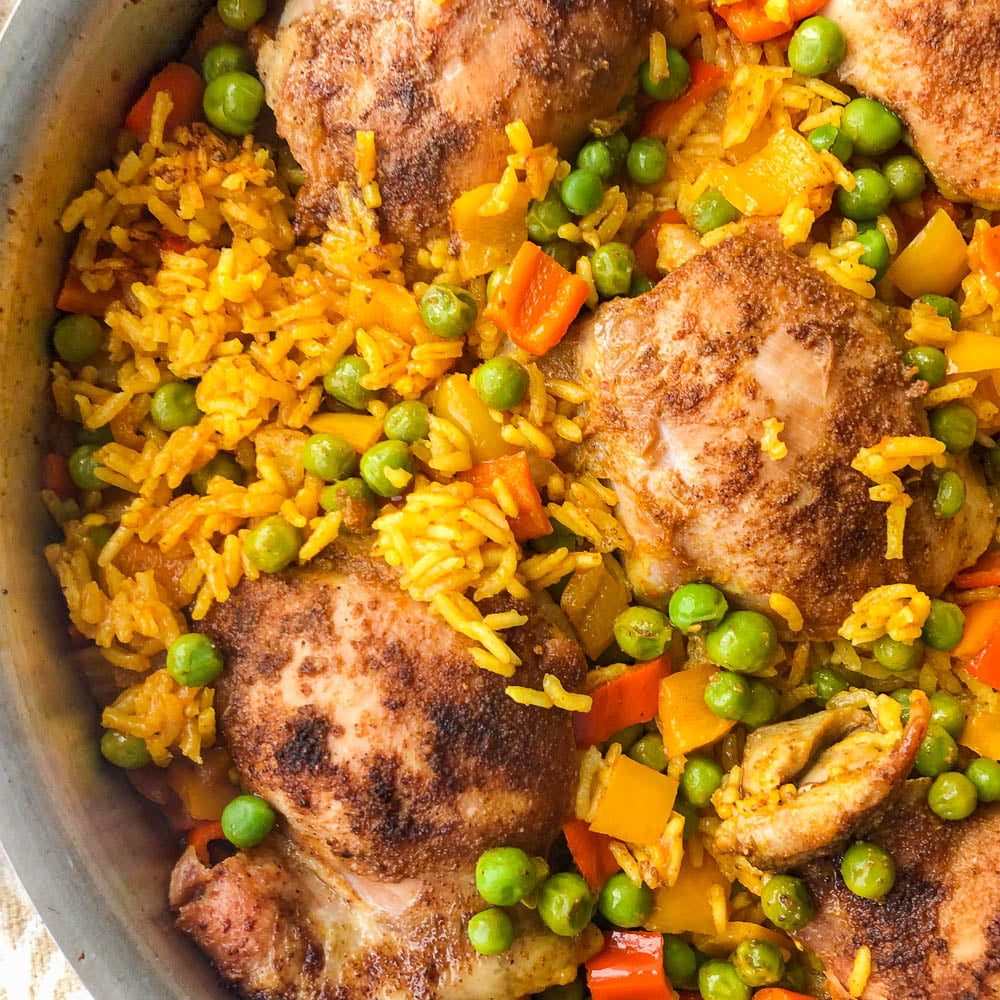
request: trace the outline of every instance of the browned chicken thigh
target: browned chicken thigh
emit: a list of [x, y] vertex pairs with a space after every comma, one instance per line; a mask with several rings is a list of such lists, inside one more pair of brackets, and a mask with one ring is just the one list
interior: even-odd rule
[[849, 1000], [847, 985], [857, 948], [867, 945], [871, 950], [872, 973], [859, 1000], [938, 1000], [942, 998], [984, 1000], [1000, 996], [1000, 805], [980, 806], [970, 819], [954, 823], [938, 819], [926, 805], [927, 780], [908, 784], [902, 799], [868, 838], [886, 848], [894, 857], [897, 873], [893, 889], [882, 901], [870, 901], [850, 893], [839, 874], [837, 857], [809, 863], [800, 871], [816, 902], [816, 916], [795, 936], [825, 963], [832, 1000]]
[[[227, 671], [218, 684], [221, 727], [246, 789], [267, 798], [282, 818], [283, 835], [273, 844], [206, 870], [189, 854], [177, 868], [173, 897], [183, 925], [212, 956], [225, 976], [256, 997], [310, 998], [329, 995], [348, 1000], [413, 996], [451, 1000], [520, 997], [566, 977], [601, 944], [593, 928], [573, 940], [557, 939], [529, 910], [517, 916], [523, 930], [521, 946], [499, 958], [478, 957], [465, 937], [465, 921], [485, 905], [474, 890], [474, 861], [487, 847], [510, 845], [544, 855], [570, 812], [576, 769], [572, 723], [567, 713], [517, 705], [503, 692], [508, 680], [476, 667], [463, 637], [403, 592], [387, 567], [359, 552], [337, 546], [319, 567], [246, 581], [204, 621], [226, 655]], [[550, 624], [534, 603], [496, 600], [495, 610], [516, 607], [530, 619], [506, 638], [521, 660], [516, 682], [540, 688], [545, 673], [556, 674], [568, 689], [579, 688], [586, 666], [578, 646]], [[268, 959], [267, 936], [277, 937], [293, 972], [286, 976]], [[257, 933], [226, 917], [229, 912], [253, 913]]]
[[280, 132], [307, 173], [308, 183], [299, 196], [300, 217], [321, 223], [336, 208], [338, 182], [354, 179], [353, 154], [356, 130], [374, 130], [377, 147], [383, 236], [413, 251], [433, 236], [446, 233], [449, 206], [460, 193], [501, 177], [510, 148], [503, 128], [513, 120], [523, 119], [536, 143], [552, 142], [569, 150], [585, 136], [590, 120], [613, 113], [647, 51], [650, 32], [671, 19], [672, 0], [390, 0], [290, 0], [274, 37], [260, 47], [259, 67]]
[[886, 104], [902, 118], [912, 134], [914, 146], [947, 195], [1000, 208], [1000, 47], [1000, 2], [996, 0], [830, 0], [821, 12], [842, 27], [848, 42], [847, 56], [837, 72], [842, 80]]
[[[962, 462], [969, 502], [956, 518], [944, 521], [933, 514], [931, 476], [916, 476], [907, 489], [914, 501], [907, 515], [904, 559], [886, 560], [886, 506], [869, 499], [870, 481], [850, 467], [860, 448], [877, 444], [884, 435], [927, 435], [928, 425], [921, 399], [923, 383], [914, 384], [874, 310], [782, 246], [776, 234], [766, 223], [727, 240], [673, 272], [648, 294], [607, 304], [580, 331], [574, 350], [580, 378], [592, 394], [582, 458], [590, 470], [613, 481], [619, 494], [619, 516], [635, 540], [626, 565], [635, 589], [648, 600], [662, 599], [684, 582], [707, 579], [723, 588], [739, 605], [767, 611], [769, 593], [790, 597], [803, 613], [807, 638], [832, 638], [860, 595], [880, 584], [908, 580], [929, 593], [939, 593], [958, 569], [974, 560], [988, 545], [996, 518], [980, 473]], [[782, 421], [787, 456], [773, 459], [760, 446], [767, 419]]]

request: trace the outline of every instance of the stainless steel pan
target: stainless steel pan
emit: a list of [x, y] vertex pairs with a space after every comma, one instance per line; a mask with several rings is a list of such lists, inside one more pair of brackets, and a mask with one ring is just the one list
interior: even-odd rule
[[97, 1000], [214, 1000], [226, 996], [203, 958], [173, 930], [166, 904], [166, 881], [176, 850], [151, 809], [147, 810], [122, 777], [99, 764], [96, 711], [68, 668], [64, 610], [40, 552], [53, 531], [39, 499], [39, 463], [50, 413], [47, 400], [47, 333], [68, 242], [56, 223], [62, 209], [107, 158], [111, 138], [141, 80], [157, 64], [178, 51], [204, 4], [196, 0], [20, 0], [0, 39], [0, 389], [0, 838], [43, 918]]

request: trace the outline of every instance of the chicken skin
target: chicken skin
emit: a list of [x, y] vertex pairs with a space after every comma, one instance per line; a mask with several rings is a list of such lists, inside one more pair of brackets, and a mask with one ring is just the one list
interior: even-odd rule
[[[619, 517], [634, 539], [626, 566], [636, 591], [647, 600], [660, 601], [683, 583], [702, 579], [719, 585], [739, 605], [767, 612], [769, 593], [789, 596], [804, 615], [806, 638], [831, 639], [859, 597], [877, 585], [907, 580], [933, 595], [986, 548], [996, 520], [981, 474], [962, 462], [968, 493], [967, 507], [952, 521], [933, 514], [931, 476], [914, 474], [906, 487], [914, 502], [907, 515], [904, 558], [886, 560], [886, 506], [869, 499], [870, 481], [850, 467], [860, 448], [877, 444], [884, 435], [927, 435], [928, 425], [921, 399], [926, 383], [913, 383], [875, 311], [782, 246], [774, 230], [763, 223], [692, 259], [643, 296], [605, 304], [580, 331], [573, 350], [580, 380], [592, 394], [580, 462], [598, 475], [612, 480], [619, 494]], [[766, 419], [782, 421], [786, 457], [772, 459], [760, 446]]]
[[503, 127], [520, 118], [537, 144], [551, 142], [569, 151], [585, 136], [590, 120], [613, 113], [648, 49], [649, 33], [672, 17], [671, 0], [417, 0], [291, 0], [273, 37], [260, 46], [258, 65], [280, 131], [309, 178], [299, 197], [299, 219], [321, 224], [337, 207], [337, 184], [355, 179], [353, 154], [356, 130], [374, 130], [378, 153], [378, 180], [383, 201], [379, 213], [383, 238], [415, 251], [432, 237], [446, 234], [449, 207], [458, 194], [501, 177], [510, 149]]
[[[474, 865], [486, 848], [508, 844], [544, 856], [570, 813], [576, 774], [573, 729], [568, 713], [521, 706], [505, 695], [506, 679], [478, 668], [469, 654], [469, 641], [404, 593], [389, 568], [365, 554], [360, 544], [332, 548], [317, 567], [246, 581], [205, 619], [205, 629], [224, 651], [228, 669], [217, 685], [221, 727], [245, 788], [268, 799], [282, 818], [281, 846], [257, 850], [206, 870], [190, 855], [178, 865], [174, 895], [182, 926], [214, 957], [223, 975], [255, 997], [310, 998], [329, 995], [348, 1000], [410, 996], [451, 1000], [476, 997], [514, 998], [554, 983], [601, 946], [594, 929], [560, 944], [528, 910], [518, 917], [525, 929], [524, 948], [493, 960], [475, 955], [465, 934], [465, 921], [485, 905], [475, 892]], [[586, 667], [580, 648], [550, 624], [535, 603], [496, 599], [485, 611], [518, 609], [529, 619], [506, 638], [522, 661], [515, 682], [539, 688], [545, 673], [555, 674], [570, 691], [580, 687]], [[251, 912], [258, 934], [226, 914]], [[281, 946], [270, 956], [267, 941], [274, 937]], [[287, 981], [279, 966], [284, 962], [295, 972]], [[479, 994], [473, 984], [486, 982], [491, 992]]]
[[847, 39], [847, 56], [837, 72], [842, 81], [885, 103], [900, 116], [912, 134], [915, 148], [947, 196], [1000, 208], [1000, 56], [996, 43], [1000, 35], [1000, 2], [996, 0], [830, 0], [821, 12], [839, 24]]
[[800, 869], [816, 903], [816, 915], [795, 937], [824, 961], [832, 1000], [849, 1000], [847, 985], [856, 950], [866, 944], [871, 950], [872, 973], [859, 1000], [937, 1000], [944, 997], [983, 1000], [1000, 996], [1000, 805], [981, 805], [969, 819], [952, 823], [937, 818], [926, 805], [928, 780], [910, 781], [896, 807], [867, 838], [885, 847], [894, 857], [897, 875], [893, 889], [880, 901], [870, 901], [850, 893], [839, 874], [839, 857], [815, 861]]

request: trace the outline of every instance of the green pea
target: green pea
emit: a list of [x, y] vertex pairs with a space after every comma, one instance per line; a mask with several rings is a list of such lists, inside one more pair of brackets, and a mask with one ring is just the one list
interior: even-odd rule
[[789, 64], [795, 72], [808, 77], [817, 77], [825, 74], [836, 68], [844, 59], [846, 52], [846, 40], [839, 26], [827, 17], [815, 16], [803, 21], [795, 31], [789, 44], [788, 51]]
[[940, 349], [929, 346], [919, 346], [907, 350], [903, 355], [903, 361], [909, 367], [915, 367], [917, 370], [915, 378], [925, 380], [931, 388], [935, 387], [943, 381], [947, 366], [947, 360], [944, 354]]
[[739, 674], [724, 670], [712, 676], [707, 683], [704, 693], [704, 702], [718, 716], [733, 721], [738, 721], [751, 707], [751, 690], [749, 681]]
[[633, 725], [627, 726], [617, 731], [610, 736], [608, 740], [609, 745], [616, 743], [620, 745], [623, 751], [627, 754], [634, 744], [647, 732], [644, 724], [639, 723]]
[[429, 410], [425, 404], [415, 399], [398, 403], [389, 409], [384, 419], [383, 429], [386, 437], [391, 440], [397, 440], [412, 444], [419, 440], [429, 438]]
[[652, 290], [655, 286], [653, 281], [646, 276], [640, 268], [636, 267], [633, 270], [628, 292], [626, 293], [630, 297], [636, 297]]
[[944, 820], [953, 821], [965, 819], [974, 812], [977, 804], [977, 788], [970, 779], [964, 775], [956, 772], [941, 773], [936, 777], [928, 792], [928, 805], [935, 814]]
[[591, 257], [591, 267], [596, 288], [600, 296], [606, 299], [628, 294], [636, 261], [635, 254], [631, 248], [621, 243], [613, 242], [600, 246]]
[[815, 685], [817, 691], [816, 700], [825, 706], [836, 695], [848, 690], [849, 685], [843, 674], [830, 667], [823, 667], [814, 671], [809, 678], [809, 683]]
[[961, 453], [967, 451], [975, 441], [977, 430], [977, 419], [972, 410], [958, 402], [949, 402], [930, 410], [928, 416], [931, 434], [944, 443], [947, 450], [953, 453]]
[[640, 606], [633, 606], [620, 613], [614, 623], [614, 637], [625, 654], [641, 661], [648, 661], [662, 654], [671, 638], [671, 629], [666, 615], [656, 609]]
[[[529, 238], [537, 243], [543, 243], [556, 239], [560, 227], [571, 222], [571, 215], [555, 188], [550, 188], [544, 199], [530, 201], [525, 220], [528, 231]], [[609, 158], [611, 154], [602, 146]]]
[[106, 488], [109, 484], [96, 476], [96, 471], [103, 466], [93, 457], [100, 446], [94, 445], [81, 445], [70, 454], [68, 461], [69, 472], [73, 481], [80, 489], [88, 491], [98, 491]]
[[721, 959], [709, 959], [698, 969], [698, 988], [703, 1000], [750, 1000], [751, 989], [741, 981], [732, 963]]
[[992, 759], [981, 757], [971, 762], [965, 771], [965, 775], [975, 788], [979, 802], [990, 803], [1000, 800], [1000, 763]]
[[344, 438], [331, 433], [318, 433], [310, 436], [303, 447], [302, 454], [303, 467], [308, 472], [318, 476], [328, 482], [345, 479], [356, 469], [357, 457], [354, 447]]
[[192, 484], [197, 492], [203, 496], [207, 495], [209, 485], [214, 478], [218, 476], [236, 483], [242, 485], [245, 479], [245, 473], [243, 469], [233, 457], [227, 453], [219, 453], [191, 476]]
[[723, 195], [718, 189], [711, 188], [702, 193], [691, 208], [689, 223], [696, 232], [702, 235], [735, 221], [739, 218], [739, 212]]
[[606, 142], [599, 140], [594, 140], [585, 144], [580, 150], [577, 156], [576, 163], [577, 168], [588, 170], [596, 174], [603, 180], [607, 180], [615, 173], [616, 167], [614, 155]]
[[510, 269], [510, 264], [495, 269], [490, 275], [486, 288], [487, 300], [491, 300], [494, 296], [499, 286], [505, 279]]
[[723, 771], [720, 765], [710, 758], [700, 755], [692, 755], [686, 762], [680, 781], [680, 789], [688, 801], [698, 809], [704, 808], [711, 803], [712, 796], [722, 783]]
[[386, 470], [397, 469], [412, 473], [413, 465], [411, 452], [405, 443], [398, 441], [383, 441], [369, 448], [362, 456], [360, 462], [360, 470], [361, 476], [374, 493], [383, 497], [391, 497], [399, 495], [405, 487], [396, 487], [386, 475]]
[[217, 9], [220, 18], [226, 26], [241, 31], [246, 31], [263, 18], [267, 10], [267, 0], [218, 0]]
[[576, 244], [564, 239], [557, 239], [541, 245], [542, 251], [553, 259], [568, 271], [573, 272], [580, 254]]
[[895, 864], [891, 854], [878, 844], [862, 841], [857, 841], [849, 847], [841, 860], [840, 873], [849, 891], [856, 895], [869, 900], [877, 900], [883, 898], [893, 887], [896, 875]]
[[324, 376], [323, 382], [324, 390], [337, 401], [349, 407], [359, 410], [365, 409], [368, 403], [378, 395], [375, 391], [364, 388], [359, 380], [370, 373], [370, 367], [364, 359], [355, 355], [346, 355], [337, 360], [333, 368]]
[[807, 137], [810, 144], [818, 151], [828, 151], [844, 164], [853, 154], [853, 143], [848, 135], [832, 124], [827, 124], [813, 129]]
[[700, 630], [704, 627], [713, 628], [721, 622], [728, 610], [728, 605], [725, 597], [720, 590], [710, 584], [704, 583], [693, 583], [683, 585], [674, 592], [669, 601], [668, 610], [671, 622], [685, 634]]
[[626, 162], [627, 156], [631, 143], [627, 136], [621, 132], [617, 132], [602, 140], [608, 148], [612, 155], [614, 162], [614, 172], [616, 173], [623, 168]]
[[891, 201], [891, 190], [888, 183], [881, 173], [871, 168], [862, 168], [852, 172], [856, 182], [854, 189], [850, 191], [839, 187], [836, 193], [836, 206], [845, 217], [858, 222], [862, 222], [875, 219], [886, 210]]
[[618, 872], [610, 877], [602, 889], [598, 898], [598, 909], [602, 916], [612, 924], [624, 928], [633, 928], [641, 926], [648, 918], [653, 908], [653, 892], [644, 882], [637, 887], [624, 872]]
[[673, 934], [664, 934], [663, 939], [663, 961], [667, 978], [673, 987], [688, 990], [696, 989], [698, 965], [696, 954], [691, 945], [682, 938]]
[[751, 728], [756, 728], [771, 723], [777, 717], [780, 707], [780, 698], [776, 690], [770, 685], [762, 681], [750, 680], [750, 706], [740, 719], [743, 724]]
[[70, 363], [81, 363], [98, 351], [104, 342], [105, 337], [103, 327], [96, 318], [81, 314], [73, 314], [62, 317], [55, 325], [53, 332], [53, 342], [54, 348], [59, 357]]
[[600, 176], [591, 170], [578, 168], [570, 173], [562, 183], [560, 194], [565, 207], [572, 213], [579, 216], [586, 215], [596, 210], [600, 205], [604, 196], [603, 184]]
[[664, 771], [668, 764], [661, 735], [657, 731], [643, 734], [626, 752], [628, 757], [659, 772]]
[[580, 544], [580, 539], [568, 528], [553, 517], [550, 521], [553, 530], [548, 534], [532, 540], [530, 544], [536, 552], [551, 552], [558, 548], [565, 548], [570, 552], [578, 551]]
[[166, 660], [166, 670], [178, 684], [188, 687], [200, 687], [212, 683], [222, 673], [224, 665], [222, 653], [214, 641], [202, 633], [185, 633], [174, 640], [168, 649]]
[[287, 146], [283, 145], [278, 149], [277, 160], [277, 168], [279, 176], [285, 181], [290, 190], [294, 193], [306, 183], [305, 171], [295, 158]]
[[528, 390], [529, 382], [527, 369], [511, 357], [494, 357], [480, 365], [473, 373], [471, 381], [474, 389], [482, 402], [492, 409], [501, 410], [511, 410], [522, 402]]
[[472, 947], [481, 954], [490, 956], [504, 953], [512, 946], [515, 936], [514, 925], [509, 915], [502, 909], [493, 907], [473, 915], [468, 922], [467, 934]]
[[252, 55], [246, 47], [230, 42], [224, 42], [210, 48], [202, 60], [202, 76], [206, 84], [210, 83], [219, 77], [231, 72], [240, 72], [250, 74], [254, 73], [254, 63]]
[[732, 962], [741, 981], [752, 987], [767, 986], [778, 982], [784, 973], [785, 964], [780, 951], [774, 944], [764, 939], [754, 939], [740, 942], [732, 956]]
[[495, 906], [511, 906], [517, 904], [536, 888], [537, 878], [533, 861], [523, 850], [515, 847], [498, 847], [486, 851], [479, 858], [476, 865], [476, 886], [481, 897], [487, 902]]
[[683, 838], [687, 838], [697, 831], [700, 822], [700, 818], [698, 810], [688, 802], [682, 798], [677, 798], [672, 809], [684, 818]]
[[904, 643], [885, 635], [874, 641], [873, 652], [876, 660], [889, 671], [901, 672], [915, 668], [921, 661], [923, 654], [923, 645], [920, 640], [916, 640], [912, 643]]
[[952, 603], [938, 599], [932, 599], [929, 613], [922, 630], [922, 638], [926, 645], [935, 650], [950, 651], [956, 647], [960, 641], [964, 630], [965, 617], [960, 607]]
[[657, 100], [673, 100], [680, 96], [689, 88], [691, 73], [690, 65], [679, 50], [673, 46], [667, 46], [668, 75], [655, 81], [651, 79], [649, 59], [645, 60], [639, 68], [639, 79], [642, 89], [650, 96]]
[[235, 71], [221, 75], [207, 85], [203, 100], [203, 108], [207, 121], [218, 130], [232, 136], [241, 137], [251, 133], [264, 106], [264, 88], [256, 77], [244, 72]]
[[264, 799], [252, 794], [245, 794], [236, 797], [229, 802], [223, 811], [220, 820], [223, 832], [227, 839], [237, 847], [246, 848], [256, 846], [271, 832], [277, 818], [272, 808]]
[[329, 512], [340, 511], [343, 515], [343, 527], [352, 532], [363, 532], [369, 528], [375, 513], [375, 496], [365, 482], [359, 477], [353, 477], [333, 483], [323, 489], [320, 498], [322, 508]]
[[634, 141], [629, 150], [626, 162], [628, 172], [633, 181], [641, 185], [649, 185], [659, 182], [667, 173], [667, 155], [665, 145], [659, 140], [652, 137], [642, 137]]
[[196, 404], [196, 388], [186, 382], [170, 382], [159, 387], [153, 395], [150, 406], [150, 415], [154, 423], [162, 430], [172, 432], [181, 428], [197, 424], [203, 413]]
[[777, 634], [774, 626], [766, 616], [752, 611], [734, 611], [727, 614], [718, 625], [706, 635], [706, 653], [712, 662], [732, 670], [749, 673], [755, 673], [764, 667], [773, 657], [778, 645]]
[[958, 760], [958, 748], [952, 736], [936, 723], [931, 723], [918, 751], [915, 762], [915, 769], [922, 776], [933, 777], [953, 768]]
[[89, 529], [88, 533], [92, 544], [96, 552], [100, 552], [110, 539], [114, 532], [114, 527], [109, 524], [102, 524]]
[[948, 319], [953, 327], [958, 327], [961, 316], [960, 308], [957, 302], [952, 298], [935, 294], [929, 293], [921, 296], [916, 300], [931, 306], [941, 316]]
[[862, 97], [853, 100], [846, 105], [843, 111], [840, 128], [851, 138], [856, 153], [870, 157], [879, 156], [887, 152], [900, 141], [903, 131], [902, 124], [898, 117], [877, 101]]
[[114, 440], [112, 429], [107, 423], [97, 428], [91, 430], [82, 425], [77, 428], [74, 436], [77, 444], [91, 444], [100, 447]]
[[995, 445], [986, 451], [984, 458], [984, 471], [988, 482], [992, 485], [1000, 484], [1000, 448]]
[[110, 763], [117, 767], [127, 770], [134, 770], [145, 766], [151, 762], [151, 758], [144, 740], [138, 737], [126, 734], [114, 729], [108, 729], [103, 734], [100, 743], [100, 751], [104, 758]]
[[810, 893], [802, 880], [796, 877], [787, 875], [775, 875], [765, 883], [761, 896], [761, 904], [764, 914], [775, 926], [787, 931], [795, 931], [801, 929], [812, 919], [814, 908]]
[[577, 978], [570, 983], [550, 986], [540, 993], [534, 995], [537, 1000], [586, 1000], [588, 995], [583, 979]]
[[864, 253], [859, 257], [859, 263], [865, 266], [873, 268], [876, 272], [871, 281], [876, 284], [883, 278], [889, 267], [890, 261], [890, 254], [887, 241], [883, 233], [877, 227], [865, 232], [859, 232], [855, 238], [856, 242], [860, 243], [864, 249]]
[[301, 542], [300, 530], [279, 516], [275, 515], [263, 520], [247, 533], [244, 539], [244, 552], [250, 563], [262, 572], [273, 573], [283, 570], [296, 558]]
[[430, 285], [421, 299], [419, 309], [425, 325], [433, 334], [444, 339], [454, 340], [463, 336], [473, 325], [478, 315], [478, 306], [473, 296], [467, 290], [452, 284], [441, 283]]
[[953, 470], [947, 469], [936, 474], [937, 488], [933, 504], [934, 513], [941, 519], [952, 519], [965, 507], [966, 497], [966, 489], [965, 482], [961, 475]]
[[561, 872], [550, 876], [542, 885], [537, 896], [537, 911], [544, 924], [557, 935], [570, 937], [580, 933], [590, 921], [594, 911], [594, 901], [586, 881], [578, 874], [571, 872]]
[[891, 698], [896, 701], [902, 706], [901, 719], [903, 725], [907, 724], [909, 720], [910, 704], [912, 689], [898, 689], [890, 694]]
[[901, 155], [890, 158], [882, 165], [882, 173], [886, 178], [892, 191], [893, 200], [899, 203], [909, 201], [919, 196], [924, 190], [926, 186], [926, 171], [922, 163], [915, 157], [908, 155]]
[[945, 691], [938, 691], [930, 696], [929, 700], [931, 708], [931, 722], [939, 725], [950, 735], [957, 740], [965, 725], [966, 715], [959, 700], [953, 695]]

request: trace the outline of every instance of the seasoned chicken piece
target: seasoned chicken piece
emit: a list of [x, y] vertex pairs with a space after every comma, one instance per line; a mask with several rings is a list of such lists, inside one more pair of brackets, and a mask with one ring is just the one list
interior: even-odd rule
[[[723, 852], [743, 854], [762, 869], [783, 870], [815, 857], [834, 853], [854, 835], [864, 832], [885, 812], [909, 775], [929, 722], [930, 704], [923, 692], [915, 691], [912, 697], [907, 727], [881, 726], [874, 713], [894, 715], [899, 711], [885, 695], [866, 710], [866, 696], [860, 692], [849, 692], [831, 700], [828, 710], [755, 730], [748, 736], [742, 765], [740, 791], [743, 797], [719, 827], [715, 843]], [[783, 790], [790, 784], [797, 786], [791, 794]]]
[[[620, 497], [618, 515], [635, 540], [626, 565], [634, 586], [645, 599], [660, 600], [686, 581], [707, 580], [721, 586], [738, 605], [768, 611], [768, 594], [778, 592], [794, 600], [804, 617], [807, 638], [832, 638], [858, 598], [874, 586], [907, 580], [933, 595], [987, 547], [996, 519], [980, 472], [962, 463], [969, 502], [955, 520], [941, 520], [932, 511], [934, 488], [929, 475], [910, 475], [904, 559], [886, 560], [886, 506], [869, 498], [870, 481], [850, 467], [860, 448], [877, 444], [884, 435], [927, 435], [928, 427], [921, 399], [926, 384], [913, 384], [876, 311], [784, 248], [772, 227], [762, 224], [729, 239], [678, 268], [644, 296], [604, 304], [578, 334], [574, 353], [580, 379], [592, 395], [581, 458], [583, 466], [613, 481]], [[782, 421], [786, 457], [772, 458], [760, 447], [767, 419]]]
[[831, 0], [821, 12], [838, 23], [847, 37], [847, 56], [838, 71], [840, 79], [886, 104], [900, 116], [912, 133], [915, 148], [947, 195], [1000, 208], [1000, 53], [996, 44], [1000, 34], [1000, 2], [996, 0]]
[[[173, 897], [181, 924], [214, 958], [224, 976], [255, 998], [364, 1000], [415, 997], [425, 1000], [510, 1000], [564, 979], [602, 943], [593, 927], [571, 941], [559, 941], [527, 910], [516, 917], [523, 931], [517, 947], [499, 958], [478, 957], [466, 938], [465, 921], [484, 905], [475, 891], [474, 862], [487, 847], [511, 845], [544, 855], [569, 814], [576, 773], [573, 728], [567, 712], [519, 706], [503, 692], [508, 680], [476, 667], [466, 639], [403, 592], [387, 567], [365, 555], [361, 541], [350, 552], [340, 547], [313, 567], [243, 582], [203, 623], [225, 653], [227, 669], [218, 686], [221, 727], [245, 788], [266, 798], [280, 814], [282, 832], [256, 851], [241, 853], [208, 871], [189, 853], [175, 871]], [[505, 637], [522, 660], [515, 682], [538, 688], [547, 672], [556, 675], [569, 690], [580, 686], [586, 667], [580, 648], [550, 624], [536, 604], [498, 599], [486, 611], [516, 609], [529, 619]]]
[[281, 133], [306, 171], [308, 183], [299, 196], [300, 219], [322, 223], [337, 207], [337, 183], [354, 180], [355, 130], [374, 130], [378, 153], [378, 181], [383, 201], [379, 214], [384, 239], [402, 242], [411, 252], [446, 232], [449, 206], [459, 194], [500, 177], [511, 149], [503, 129], [510, 121], [524, 120], [536, 144], [551, 142], [569, 151], [585, 136], [590, 120], [613, 113], [648, 49], [649, 33], [672, 18], [673, 0], [380, 0], [293, 0], [287, 3], [276, 36], [260, 46], [259, 69]]
[[521, 906], [511, 910], [517, 933], [512, 949], [497, 957], [479, 956], [468, 945], [464, 926], [470, 915], [485, 907], [475, 889], [473, 872], [469, 866], [447, 879], [410, 880], [391, 888], [360, 880], [340, 881], [334, 893], [282, 835], [272, 835], [265, 845], [239, 853], [213, 867], [204, 867], [191, 848], [182, 856], [172, 875], [170, 899], [178, 914], [178, 923], [210, 956], [225, 980], [256, 1000], [316, 1000], [328, 997], [340, 1000], [437, 1000], [476, 1000], [520, 997], [575, 978], [578, 965], [602, 946], [601, 933], [592, 925], [576, 938], [559, 938], [546, 931], [535, 913]]
[[909, 782], [900, 800], [868, 838], [892, 852], [896, 867], [896, 883], [888, 895], [876, 903], [850, 893], [839, 874], [839, 857], [811, 862], [800, 871], [816, 903], [816, 916], [794, 936], [825, 963], [832, 1000], [849, 1000], [847, 984], [857, 949], [866, 944], [871, 950], [872, 972], [860, 1000], [987, 1000], [1000, 996], [1000, 805], [979, 806], [971, 818], [960, 822], [941, 821], [926, 807], [927, 780]]

